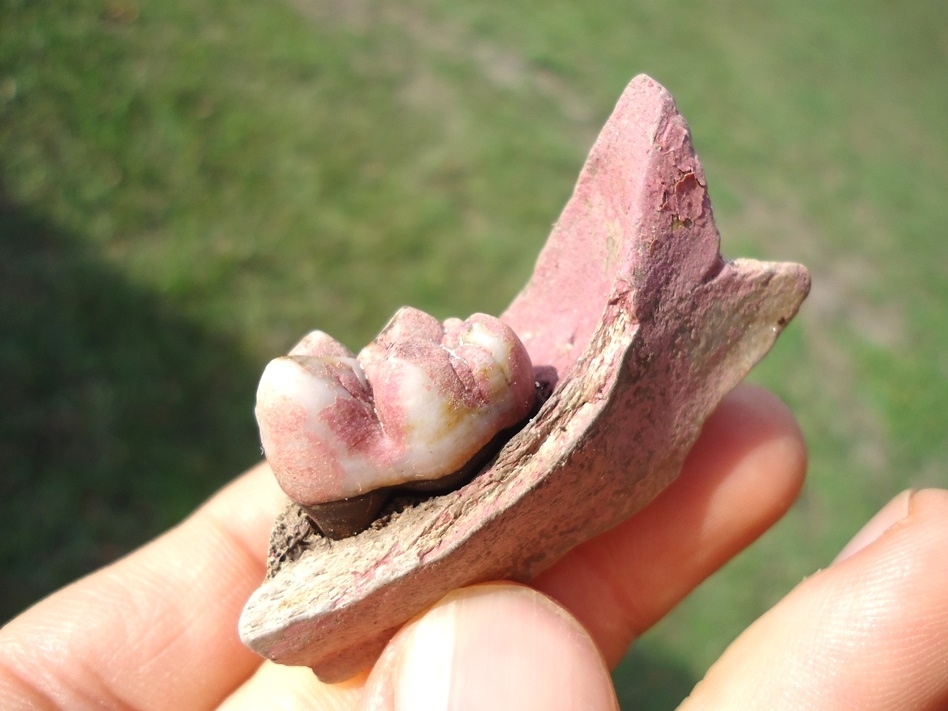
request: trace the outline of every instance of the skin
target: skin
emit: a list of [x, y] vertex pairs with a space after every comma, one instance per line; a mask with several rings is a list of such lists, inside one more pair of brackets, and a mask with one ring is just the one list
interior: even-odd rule
[[[265, 464], [238, 478], [180, 525], [138, 551], [42, 601], [0, 630], [0, 708], [315, 708], [331, 710], [374, 709], [617, 709], [608, 671], [633, 641], [706, 577], [762, 533], [786, 511], [802, 486], [806, 455], [801, 435], [790, 413], [770, 393], [744, 385], [728, 397], [707, 424], [679, 479], [635, 518], [573, 551], [528, 587], [499, 582], [456, 591], [398, 633], [374, 668], [349, 682], [327, 687], [306, 670], [264, 663], [239, 643], [235, 625], [242, 605], [262, 577], [269, 528], [281, 495]], [[935, 490], [901, 494], [861, 531], [829, 567], [811, 575], [736, 640], [683, 704], [683, 709], [939, 709], [948, 702], [948, 492]]]

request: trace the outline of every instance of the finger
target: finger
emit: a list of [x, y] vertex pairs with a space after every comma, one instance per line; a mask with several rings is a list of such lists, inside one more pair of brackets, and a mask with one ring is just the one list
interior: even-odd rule
[[906, 490], [894, 498], [861, 529], [847, 544], [834, 559], [833, 563], [839, 563], [855, 554], [875, 541], [887, 530], [895, 524], [908, 516], [915, 492], [911, 490]]
[[632, 640], [669, 611], [698, 584], [772, 525], [790, 506], [802, 486], [806, 465], [805, 446], [793, 416], [775, 396], [760, 388], [744, 385], [732, 392], [707, 421], [677, 480], [638, 514], [606, 534], [576, 548], [534, 582], [535, 587], [551, 595], [573, 613], [589, 630], [611, 666], [619, 662]]
[[261, 709], [308, 709], [317, 708], [321, 711], [349, 711], [360, 708], [366, 676], [365, 672], [342, 683], [328, 684], [319, 681], [310, 668], [282, 666], [265, 660], [249, 680], [243, 684], [220, 706], [218, 711], [257, 711]]
[[609, 673], [591, 637], [569, 614], [550, 599], [529, 588], [507, 583], [497, 583], [456, 590], [396, 635], [373, 670], [365, 688], [364, 710], [373, 711], [470, 711], [505, 709], [556, 711], [584, 710], [593, 711], [618, 709]]
[[906, 515], [867, 545], [863, 537], [861, 549], [806, 580], [737, 639], [696, 688], [681, 709], [802, 708], [815, 711], [845, 708], [866, 711], [897, 709], [908, 711], [948, 707], [948, 492], [932, 490], [905, 496], [880, 515], [891, 522], [894, 510], [902, 509]]
[[263, 577], [269, 529], [283, 498], [267, 466], [260, 465], [225, 488], [182, 524], [131, 555], [51, 596], [8, 624], [0, 634], [0, 696], [6, 708], [42, 706], [50, 701], [67, 708], [89, 707], [102, 700], [118, 708], [204, 708], [214, 706], [255, 669], [261, 660], [239, 643], [236, 625], [242, 606]]

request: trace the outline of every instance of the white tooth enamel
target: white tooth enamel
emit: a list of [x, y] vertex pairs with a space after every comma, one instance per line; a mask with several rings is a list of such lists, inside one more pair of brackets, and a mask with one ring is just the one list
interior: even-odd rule
[[[300, 356], [286, 356], [271, 361], [265, 369], [258, 390], [258, 397], [271, 393], [292, 394], [295, 401], [306, 409], [309, 413], [314, 414], [335, 403], [339, 397], [352, 399], [351, 395], [335, 380], [330, 377], [322, 362], [331, 359]], [[364, 384], [365, 378], [361, 368], [355, 358], [334, 358], [330, 360], [347, 364]]]
[[[479, 322], [448, 322], [453, 330], [460, 330], [460, 346], [483, 350], [472, 373], [481, 395], [477, 405], [466, 404], [459, 380], [446, 387], [444, 379], [436, 382], [431, 376], [451, 379], [451, 370], [426, 370], [433, 367], [430, 350], [414, 363], [411, 346], [394, 360], [386, 360], [385, 350], [373, 343], [356, 357], [341, 357], [345, 347], [319, 331], [309, 335], [288, 356], [272, 361], [265, 370], [258, 389], [257, 410], [263, 444], [279, 481], [292, 497], [296, 493], [311, 504], [346, 498], [380, 488], [443, 476], [459, 469], [499, 431], [525, 415], [522, 386], [518, 397], [511, 387], [517, 356], [522, 369], [526, 352], [514, 357], [509, 331], [494, 330]], [[373, 389], [361, 361], [388, 384], [374, 394], [390, 400], [383, 409], [373, 399]], [[441, 346], [451, 359], [463, 360], [459, 354]], [[471, 367], [471, 362], [455, 366], [459, 372]]]
[[412, 439], [408, 450], [416, 455], [432, 444], [442, 435], [443, 425], [441, 401], [435, 393], [436, 387], [422, 367], [413, 366], [404, 368], [404, 376], [399, 388], [400, 401], [407, 414], [405, 428]]
[[498, 395], [507, 391], [515, 377], [511, 367], [513, 362], [510, 343], [497, 334], [493, 333], [481, 323], [474, 323], [470, 333], [465, 341], [488, 351], [492, 354], [493, 365], [489, 371], [483, 374], [491, 380], [490, 393]]
[[[509, 363], [510, 349], [503, 339], [478, 323], [474, 323], [472, 328], [462, 339], [462, 345], [481, 347], [492, 355], [493, 364], [474, 373], [478, 379], [489, 378], [491, 401], [463, 418], [454, 410], [453, 398], [440, 396], [422, 368], [416, 367], [410, 369], [411, 376], [403, 382], [401, 392], [406, 411], [410, 414], [409, 423], [411, 463], [407, 462], [401, 473], [403, 480], [429, 478], [449, 461], [458, 469], [475, 452], [478, 446], [495, 434], [494, 424], [499, 412], [509, 407], [508, 383], [511, 378]], [[467, 452], [466, 457], [459, 457], [457, 452]], [[460, 358], [456, 353], [451, 353], [451, 358]]]
[[463, 343], [474, 345], [490, 352], [494, 362], [502, 371], [508, 382], [512, 376], [510, 369], [510, 346], [503, 339], [488, 329], [481, 323], [475, 322], [463, 339]]
[[289, 356], [309, 356], [328, 357], [349, 358], [354, 359], [355, 355], [345, 346], [321, 330], [314, 330], [302, 338], [289, 352]]

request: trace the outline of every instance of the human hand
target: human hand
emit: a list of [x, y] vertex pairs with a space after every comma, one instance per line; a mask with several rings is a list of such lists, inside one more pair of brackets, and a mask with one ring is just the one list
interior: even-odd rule
[[[55, 594], [8, 624], [0, 633], [0, 708], [270, 708], [527, 709], [616, 708], [607, 668], [619, 661], [629, 643], [710, 574], [778, 519], [794, 499], [803, 479], [806, 454], [792, 416], [767, 392], [744, 385], [729, 396], [706, 425], [679, 478], [646, 509], [612, 531], [574, 550], [527, 587], [500, 582], [456, 591], [396, 635], [372, 671], [343, 684], [322, 685], [309, 670], [264, 663], [240, 643], [235, 627], [242, 605], [262, 578], [269, 528], [283, 498], [265, 464], [237, 479], [179, 526], [133, 554]], [[946, 695], [947, 605], [948, 492], [925, 492], [896, 500], [854, 540], [888, 529], [880, 539], [809, 579], [738, 639], [686, 703], [685, 708], [815, 708], [851, 708], [931, 708]]]

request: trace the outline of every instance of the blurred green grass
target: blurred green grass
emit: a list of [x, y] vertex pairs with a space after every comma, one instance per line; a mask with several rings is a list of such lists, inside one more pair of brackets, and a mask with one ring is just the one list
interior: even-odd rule
[[209, 1], [70, 0], [52, 3], [9, 0], [0, 6], [0, 387], [8, 404], [0, 416], [0, 597], [4, 619], [55, 587], [140, 543], [175, 521], [259, 454], [251, 413], [254, 383], [265, 362], [316, 326], [359, 348], [402, 303], [440, 315], [501, 311], [525, 279], [598, 130], [628, 79], [647, 71], [671, 90], [689, 121], [707, 171], [725, 254], [805, 262], [813, 271], [814, 290], [799, 318], [752, 377], [777, 391], [797, 412], [811, 448], [811, 479], [790, 515], [643, 638], [615, 674], [626, 707], [667, 708], [681, 699], [732, 637], [806, 575], [824, 564], [878, 507], [905, 486], [946, 485], [948, 369], [948, 245], [946, 241], [948, 168], [948, 4], [838, 0], [777, 3], [727, 2], [469, 3], [305, 0], [235, 6]]

